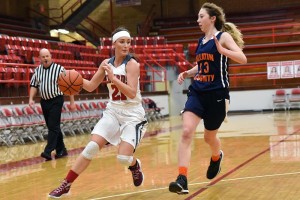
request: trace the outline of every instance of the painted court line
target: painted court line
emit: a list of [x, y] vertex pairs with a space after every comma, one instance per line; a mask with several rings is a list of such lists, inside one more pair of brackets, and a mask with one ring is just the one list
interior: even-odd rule
[[[211, 182], [204, 182], [189, 184], [190, 186], [195, 185], [199, 185], [206, 184], [206, 185], [190, 196], [185, 199], [186, 200], [192, 199], [207, 189], [211, 186], [219, 182], [235, 181], [238, 180], [260, 178], [271, 177], [289, 175], [300, 174], [300, 172], [296, 172], [280, 174], [276, 174], [259, 176], [247, 177], [232, 179], [223, 179], [226, 177], [236, 171], [240, 168], [244, 166], [261, 155], [267, 152], [273, 147], [278, 145], [286, 140], [291, 136], [300, 131], [300, 129], [299, 129], [290, 134], [286, 135], [287, 136], [270, 147], [259, 153], [254, 156], [243, 163], [239, 165], [220, 177], [215, 180]], [[124, 196], [142, 193], [145, 193], [153, 191], [162, 190], [168, 190], [168, 187], [164, 187], [160, 188], [152, 189], [148, 190], [144, 190], [135, 192], [131, 192], [114, 195], [90, 199], [88, 200], [97, 200], [106, 199]]]
[[[295, 175], [300, 174], [300, 171], [296, 172], [292, 172], [277, 174], [272, 174], [257, 176], [247, 177], [243, 177], [231, 179], [225, 179], [219, 181], [221, 182], [229, 182], [242, 180], [253, 179], [265, 178], [272, 177], [284, 176]], [[158, 188], [152, 189], [139, 191], [133, 192], [124, 193], [120, 194], [107, 196], [95, 198], [89, 199], [90, 200], [98, 200], [114, 198], [118, 197], [127, 196], [135, 194], [139, 194], [144, 193], [155, 191], [164, 190], [168, 190], [168, 188], [169, 187], [160, 187], [162, 188]], [[202, 185], [210, 183], [211, 182], [200, 182], [196, 183], [192, 183], [188, 185], [190, 186], [199, 185]], [[178, 194], [173, 194], [176, 195]], [[168, 192], [170, 191], [166, 191]]]
[[291, 136], [298, 132], [299, 132], [300, 129], [297, 130], [293, 132], [294, 133], [289, 134], [284, 138], [266, 149], [247, 160], [243, 163], [239, 165], [223, 175], [211, 182], [205, 186], [201, 188], [197, 191], [185, 199], [186, 200], [190, 200], [192, 199], [206, 190], [211, 186], [214, 185], [222, 180], [226, 177], [228, 176], [242, 167], [254, 160], [258, 157], [264, 154], [269, 151], [270, 151], [271, 148], [276, 146], [288, 139]]

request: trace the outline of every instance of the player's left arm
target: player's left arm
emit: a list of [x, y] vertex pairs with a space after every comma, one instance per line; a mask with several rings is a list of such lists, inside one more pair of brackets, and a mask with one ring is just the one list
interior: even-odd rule
[[215, 36], [214, 37], [215, 42], [219, 53], [226, 56], [235, 61], [241, 64], [245, 64], [247, 63], [247, 59], [241, 48], [237, 45], [230, 34], [226, 32], [224, 32], [221, 36], [219, 42]]
[[75, 100], [74, 95], [71, 95], [69, 96], [70, 104], [71, 111], [75, 111], [76, 109]]

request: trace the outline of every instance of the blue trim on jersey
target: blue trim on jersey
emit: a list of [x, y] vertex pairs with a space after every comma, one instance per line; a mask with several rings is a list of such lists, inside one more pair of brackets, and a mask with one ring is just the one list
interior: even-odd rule
[[[210, 91], [223, 88], [229, 88], [228, 62], [228, 58], [225, 56], [219, 53], [215, 44], [214, 39], [211, 39], [204, 44], [202, 42], [204, 37], [199, 39], [197, 48], [196, 49], [196, 61], [198, 65], [198, 73], [195, 75], [194, 80], [191, 86], [197, 91], [201, 92], [206, 91]], [[219, 40], [223, 32], [219, 32], [216, 37]]]
[[[126, 67], [127, 62], [132, 58], [136, 59], [131, 55], [129, 53], [128, 56], [127, 54], [125, 58], [121, 64], [121, 65], [124, 64], [125, 64]], [[114, 64], [115, 56], [111, 57], [108, 62], [108, 63], [113, 65], [114, 67]]]

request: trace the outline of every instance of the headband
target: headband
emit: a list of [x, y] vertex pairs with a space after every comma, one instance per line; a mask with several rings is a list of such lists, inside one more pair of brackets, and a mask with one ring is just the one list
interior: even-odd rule
[[124, 31], [120, 31], [116, 33], [115, 33], [112, 38], [112, 43], [113, 43], [118, 39], [121, 37], [126, 37], [131, 38], [130, 34], [128, 33], [130, 32]]

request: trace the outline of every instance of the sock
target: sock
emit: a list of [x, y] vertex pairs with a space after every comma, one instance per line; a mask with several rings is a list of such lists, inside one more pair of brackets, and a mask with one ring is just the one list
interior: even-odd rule
[[183, 175], [187, 177], [187, 167], [181, 167], [183, 166], [179, 167], [179, 175]]
[[136, 169], [137, 167], [137, 163], [138, 165], [137, 159], [135, 163], [135, 164], [131, 166], [128, 167], [131, 169]]
[[70, 170], [67, 175], [65, 179], [66, 180], [70, 183], [74, 182], [75, 180], [79, 175], [72, 170]]
[[212, 161], [216, 162], [217, 161], [220, 159], [220, 154], [219, 154], [216, 156], [212, 155], [211, 159], [212, 157]]

